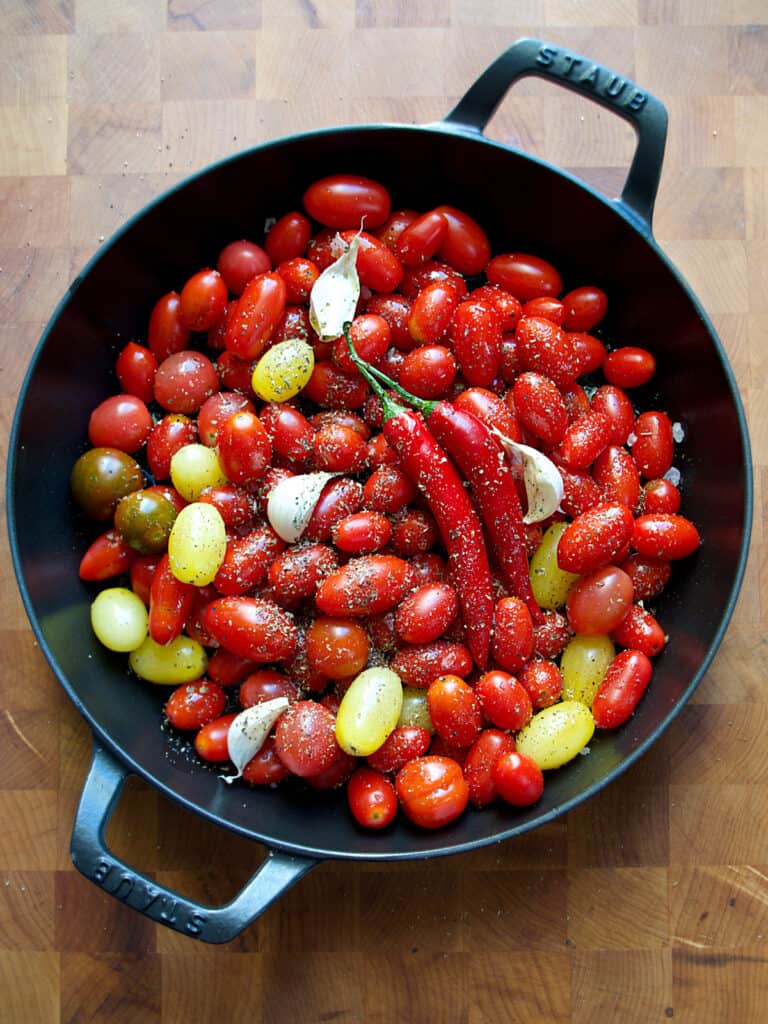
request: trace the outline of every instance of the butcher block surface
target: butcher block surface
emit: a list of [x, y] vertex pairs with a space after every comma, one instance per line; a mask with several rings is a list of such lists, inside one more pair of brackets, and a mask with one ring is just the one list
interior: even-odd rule
[[[189, 173], [244, 147], [317, 126], [384, 121], [422, 123], [441, 118], [488, 63], [520, 35], [536, 35], [601, 61], [657, 95], [669, 109], [670, 133], [655, 222], [656, 238], [699, 296], [727, 348], [747, 409], [755, 464], [755, 528], [745, 584], [727, 637], [692, 701], [646, 758], [569, 816], [519, 839], [447, 859], [399, 864], [329, 862], [313, 871], [228, 947], [208, 947], [153, 924], [82, 879], [70, 862], [68, 836], [91, 750], [91, 734], [59, 686], [36, 644], [18, 595], [4, 532], [0, 565], [0, 1023], [49, 1024], [56, 1021], [161, 1024], [507, 1024], [649, 1024], [760, 1024], [768, 1019], [768, 686], [766, 675], [768, 599], [763, 495], [768, 462], [768, 5], [764, 0], [26, 0], [0, 0], [0, 432], [4, 453], [24, 370], [52, 309], [82, 265], [131, 213]], [[207, 824], [133, 779], [108, 832], [111, 845], [131, 864], [207, 904], [227, 901], [253, 872], [264, 849]], [[553, 86], [528, 80], [507, 96], [488, 134], [568, 169], [613, 195], [620, 189], [633, 149], [632, 129], [606, 111]]]

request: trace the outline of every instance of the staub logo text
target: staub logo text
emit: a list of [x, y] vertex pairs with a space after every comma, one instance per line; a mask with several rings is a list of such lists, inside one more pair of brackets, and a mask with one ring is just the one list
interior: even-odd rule
[[615, 74], [582, 58], [551, 46], [541, 46], [536, 59], [539, 65], [547, 68], [559, 78], [587, 88], [591, 88], [597, 96], [601, 96], [613, 104], [635, 111], [641, 110], [646, 103], [647, 97], [630, 82]]

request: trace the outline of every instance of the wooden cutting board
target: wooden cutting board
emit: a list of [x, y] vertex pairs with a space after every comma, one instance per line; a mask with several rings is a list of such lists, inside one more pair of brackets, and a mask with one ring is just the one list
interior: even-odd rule
[[[27, 360], [56, 301], [84, 262], [128, 215], [185, 174], [240, 148], [309, 127], [371, 121], [423, 122], [440, 117], [491, 59], [519, 35], [539, 35], [613, 66], [659, 96], [670, 110], [670, 142], [656, 214], [656, 237], [696, 290], [725, 342], [746, 402], [756, 462], [756, 522], [746, 583], [728, 637], [693, 701], [647, 758], [581, 809], [530, 836], [469, 855], [403, 866], [328, 864], [315, 871], [228, 948], [207, 948], [155, 926], [102, 894], [73, 870], [67, 852], [72, 815], [89, 757], [90, 737], [38, 651], [18, 597], [4, 535], [0, 555], [0, 1021], [27, 1024], [53, 1022], [342, 1022], [452, 1024], [679, 1021], [683, 1024], [744, 1024], [768, 1020], [768, 790], [763, 489], [768, 461], [768, 5], [765, 0], [338, 0], [2, 0], [0, 9], [0, 427], [4, 449]], [[186, 814], [144, 785], [134, 784], [121, 803], [109, 840], [132, 864], [205, 901], [224, 901], [249, 876], [263, 851]], [[620, 187], [632, 150], [632, 132], [613, 116], [551, 86], [527, 81], [509, 96], [490, 127], [492, 135], [573, 170], [611, 193]]]

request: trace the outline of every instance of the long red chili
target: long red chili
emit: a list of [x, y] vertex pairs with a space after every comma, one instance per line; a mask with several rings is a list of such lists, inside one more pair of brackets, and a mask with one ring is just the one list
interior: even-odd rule
[[471, 413], [456, 408], [448, 402], [423, 400], [411, 395], [380, 372], [371, 368], [374, 375], [423, 412], [430, 430], [446, 450], [469, 482], [478, 505], [505, 583], [518, 598], [526, 603], [535, 626], [543, 623], [543, 616], [531, 588], [522, 513], [516, 485], [500, 444], [488, 426]]
[[486, 667], [489, 653], [494, 607], [493, 585], [481, 523], [453, 463], [429, 431], [421, 414], [399, 405], [390, 398], [372, 375], [369, 366], [357, 357], [346, 329], [348, 347], [353, 359], [383, 402], [383, 432], [399, 457], [402, 468], [424, 495], [436, 522], [449, 557], [450, 575], [458, 595], [467, 636], [467, 643], [477, 665], [482, 669]]

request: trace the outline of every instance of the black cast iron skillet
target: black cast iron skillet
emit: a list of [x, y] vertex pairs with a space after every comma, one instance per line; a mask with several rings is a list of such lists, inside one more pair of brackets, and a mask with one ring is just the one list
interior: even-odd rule
[[[698, 302], [651, 237], [651, 217], [664, 151], [667, 113], [659, 102], [619, 75], [558, 47], [525, 38], [512, 45], [479, 79], [443, 122], [423, 127], [378, 125], [312, 132], [253, 148], [189, 179], [136, 216], [104, 247], [72, 284], [43, 335], [22, 390], [12, 433], [8, 475], [8, 506], [12, 551], [22, 594], [38, 641], [65, 689], [94, 732], [94, 755], [74, 824], [71, 853], [76, 867], [104, 890], [157, 922], [207, 942], [227, 942], [254, 920], [274, 899], [323, 858], [410, 859], [465, 851], [520, 834], [560, 815], [611, 781], [647, 750], [675, 716], [703, 676], [727, 628], [744, 570], [751, 520], [751, 474], [748, 437], [739, 396], [721, 344]], [[700, 553], [676, 567], [673, 583], [657, 605], [672, 642], [657, 660], [652, 686], [629, 724], [593, 740], [590, 754], [548, 775], [544, 798], [526, 811], [498, 805], [464, 817], [441, 832], [418, 831], [403, 820], [381, 835], [357, 828], [342, 796], [226, 787], [212, 771], [172, 749], [160, 726], [163, 692], [128, 675], [125, 657], [105, 651], [92, 636], [88, 613], [94, 590], [76, 577], [79, 559], [94, 529], [74, 512], [67, 490], [71, 466], [86, 446], [88, 412], [114, 389], [113, 367], [117, 347], [143, 334], [154, 299], [209, 262], [231, 238], [261, 236], [265, 218], [299, 206], [302, 192], [313, 179], [338, 171], [354, 171], [386, 182], [395, 206], [429, 208], [440, 202], [455, 204], [473, 214], [490, 232], [494, 251], [531, 251], [554, 261], [568, 286], [598, 283], [611, 297], [605, 337], [650, 348], [659, 362], [656, 382], [636, 398], [644, 408], [663, 407], [688, 430], [683, 454], [678, 457], [686, 509], [698, 523], [704, 540]], [[199, 906], [135, 871], [108, 850], [103, 833], [128, 774], [136, 773], [191, 810], [235, 832], [268, 845], [269, 855], [239, 895], [223, 907]], [[610, 201], [562, 171], [484, 138], [481, 130], [509, 87], [519, 78], [533, 73], [582, 93], [634, 124], [638, 146], [621, 199]]]

